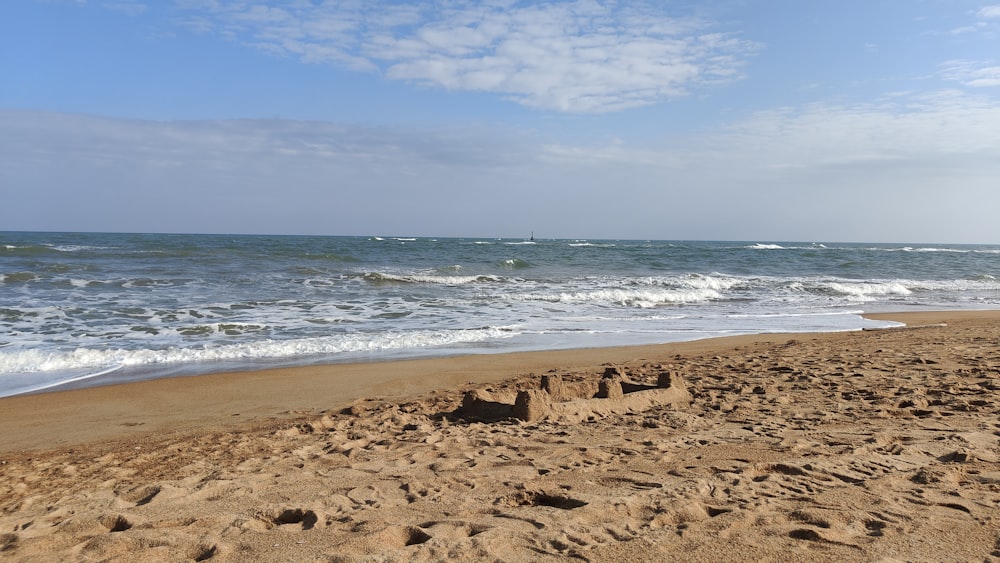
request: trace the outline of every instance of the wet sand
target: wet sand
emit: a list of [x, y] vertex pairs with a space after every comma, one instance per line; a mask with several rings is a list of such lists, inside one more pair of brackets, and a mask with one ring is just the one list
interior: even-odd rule
[[484, 560], [531, 561], [576, 558], [595, 561], [687, 560], [980, 561], [1000, 558], [1000, 311], [868, 315], [907, 322], [907, 328], [830, 334], [758, 335], [652, 346], [481, 356], [370, 364], [325, 366], [167, 379], [0, 399], [0, 559], [19, 561], [79, 560], [342, 561]]

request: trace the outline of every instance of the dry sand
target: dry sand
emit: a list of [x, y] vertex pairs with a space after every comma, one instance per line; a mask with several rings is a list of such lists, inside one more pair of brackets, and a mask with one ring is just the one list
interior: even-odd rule
[[540, 561], [573, 558], [593, 561], [698, 560], [963, 561], [1000, 560], [1000, 312], [883, 315], [908, 322], [908, 328], [835, 334], [765, 335], [646, 347], [457, 358], [179, 378], [0, 400], [0, 559], [15, 561], [420, 561], [453, 560]]

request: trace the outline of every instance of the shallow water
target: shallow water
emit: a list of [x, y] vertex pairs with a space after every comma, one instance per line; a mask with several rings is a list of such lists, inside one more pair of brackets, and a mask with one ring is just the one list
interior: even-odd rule
[[1000, 307], [1000, 246], [664, 241], [445, 239], [417, 238], [50, 233], [0, 232], [0, 396], [44, 389], [74, 380], [80, 383], [292, 365], [429, 356], [655, 343], [745, 333], [853, 330], [889, 324], [861, 319], [862, 311]]

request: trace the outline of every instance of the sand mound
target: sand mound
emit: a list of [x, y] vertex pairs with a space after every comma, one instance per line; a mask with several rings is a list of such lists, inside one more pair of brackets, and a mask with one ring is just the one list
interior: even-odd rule
[[692, 400], [680, 374], [661, 371], [655, 385], [645, 385], [629, 381], [623, 367], [608, 367], [600, 380], [588, 379], [567, 384], [559, 374], [541, 376], [538, 388], [519, 390], [510, 402], [510, 392], [498, 395], [482, 388], [465, 392], [462, 405], [454, 414], [458, 417], [471, 420], [492, 421], [507, 419], [516, 419], [527, 422], [547, 420], [568, 423], [594, 420], [616, 414], [639, 413], [658, 406], [675, 405], [688, 405]]

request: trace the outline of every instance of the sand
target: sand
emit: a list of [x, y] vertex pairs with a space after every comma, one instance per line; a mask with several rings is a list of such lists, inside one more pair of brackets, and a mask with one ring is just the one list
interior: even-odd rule
[[653, 346], [318, 367], [158, 380], [0, 400], [0, 559], [14, 561], [435, 561], [444, 560], [733, 561], [1000, 561], [1000, 311], [877, 315], [905, 321], [907, 328], [832, 334], [762, 335]]

